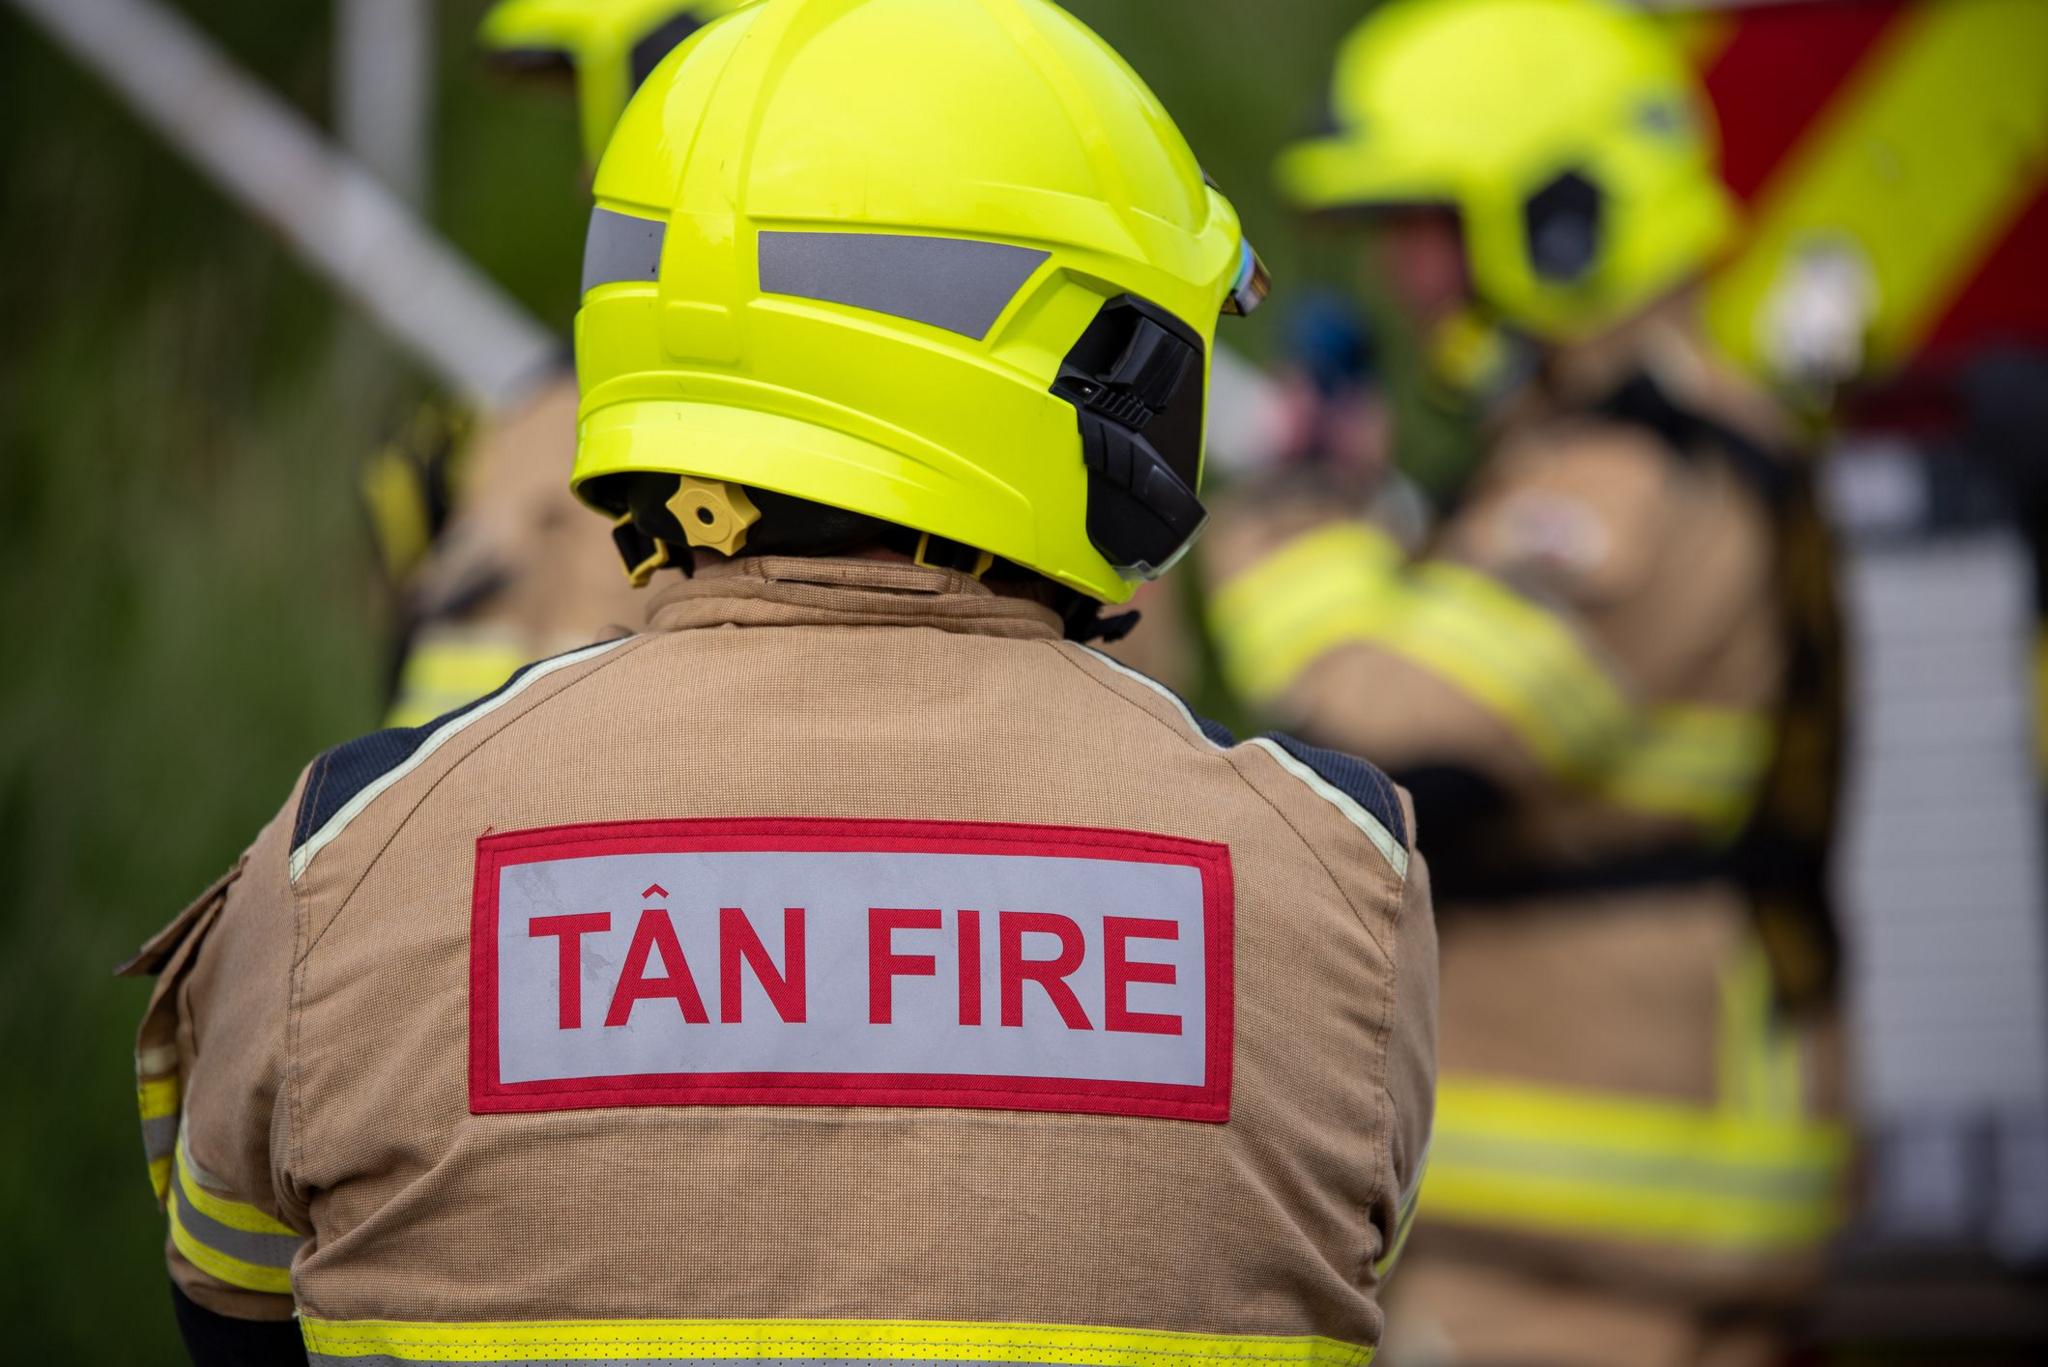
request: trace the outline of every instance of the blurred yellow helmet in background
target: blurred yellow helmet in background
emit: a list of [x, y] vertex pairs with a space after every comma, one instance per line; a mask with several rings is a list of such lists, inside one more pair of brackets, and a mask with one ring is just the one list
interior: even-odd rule
[[[704, 481], [764, 491], [911, 529], [1017, 563], [1100, 601], [1120, 602], [1185, 548], [1201, 525], [1200, 478], [1209, 356], [1219, 314], [1255, 304], [1264, 281], [1232, 206], [1213, 188], [1172, 120], [1136, 74], [1090, 30], [1046, 0], [764, 0], [706, 28], [670, 56], [630, 104], [599, 170], [576, 341], [583, 395], [575, 487], [587, 503], [623, 518], [646, 472], [685, 476], [681, 498]], [[678, 520], [725, 513], [671, 502]]]
[[1390, 0], [1349, 34], [1338, 54], [1331, 99], [1333, 132], [1285, 151], [1277, 167], [1281, 189], [1297, 206], [1319, 212], [1440, 204], [1457, 211], [1481, 307], [1525, 332], [1565, 340], [1609, 326], [1704, 270], [1724, 245], [1733, 227], [1732, 204], [1716, 173], [1716, 142], [1710, 107], [1688, 63], [1655, 21], [1604, 0]]
[[705, 23], [740, 6], [748, 0], [502, 0], [487, 13], [478, 36], [496, 64], [518, 73], [570, 73], [576, 84], [586, 159], [595, 167], [623, 108], [640, 84], [666, 54]]

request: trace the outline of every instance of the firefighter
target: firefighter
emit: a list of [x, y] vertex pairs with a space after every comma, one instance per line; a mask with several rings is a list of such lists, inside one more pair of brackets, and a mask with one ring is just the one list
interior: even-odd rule
[[[620, 574], [610, 543], [579, 514], [561, 479], [574, 451], [577, 389], [567, 369], [543, 378], [522, 403], [457, 430], [429, 418], [375, 458], [365, 472], [364, 491], [382, 561], [400, 590], [403, 633], [387, 724], [412, 727], [481, 695], [521, 664], [640, 625], [646, 598]], [[627, 100], [665, 54], [709, 21], [735, 8], [740, 0], [505, 0], [488, 12], [479, 34], [491, 65], [517, 78], [568, 76], [575, 84], [584, 152], [593, 169]]]
[[1161, 687], [1086, 648], [1102, 609], [1175, 560], [1198, 531], [1207, 362], [1221, 315], [1257, 306], [1264, 269], [1163, 108], [1106, 44], [1047, 0], [766, 0], [704, 29], [630, 105], [599, 174], [577, 341], [583, 395], [574, 482], [635, 572], [664, 579], [646, 632], [534, 664], [487, 698], [419, 729], [384, 731], [321, 755], [243, 858], [135, 960], [158, 979], [138, 1042], [146, 1144], [170, 1220], [169, 1265], [187, 1335], [201, 1361], [476, 1361], [1113, 1363], [1165, 1367], [1205, 1358], [1364, 1367], [1382, 1333], [1378, 1292], [1419, 1180], [1433, 1087], [1434, 926], [1406, 799], [1373, 768], [1280, 736], [1239, 744]]
[[746, 0], [498, 0], [487, 14], [477, 34], [491, 65], [513, 77], [566, 79], [574, 85], [586, 164], [594, 171], [626, 103], [666, 55], [706, 23], [738, 7]]
[[1412, 789], [1443, 906], [1442, 1087], [1417, 1244], [1392, 1308], [1397, 1359], [1410, 1363], [1692, 1363], [1775, 1349], [1781, 1312], [1810, 1288], [1823, 1242], [1837, 1223], [1845, 1152], [1825, 1043], [1831, 949], [1822, 880], [1837, 736], [1832, 600], [1805, 468], [1775, 407], [1709, 352], [1694, 318], [1694, 286], [1728, 240], [1732, 215], [1714, 168], [1709, 114], [1689, 70], [1650, 21], [1596, 0], [1392, 0], [1357, 27], [1337, 55], [1331, 131], [1282, 155], [1280, 184], [1298, 206], [1362, 228], [1372, 269], [1415, 329], [1436, 380], [1484, 411], [1476, 462], [1419, 548], [1372, 519], [1251, 517], [1216, 529], [1205, 543], [1215, 641], [1237, 690], [1318, 743], [1365, 755]]

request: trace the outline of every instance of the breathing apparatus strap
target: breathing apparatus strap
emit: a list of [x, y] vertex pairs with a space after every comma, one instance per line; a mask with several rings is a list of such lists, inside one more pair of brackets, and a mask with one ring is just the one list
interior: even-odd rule
[[1615, 421], [1647, 429], [1683, 459], [1718, 459], [1760, 499], [1771, 515], [1776, 564], [1773, 581], [1789, 645], [1784, 692], [1777, 713], [1774, 757], [1750, 821], [1734, 850], [1734, 872], [1747, 889], [1780, 1000], [1791, 1008], [1824, 1005], [1836, 991], [1841, 955], [1828, 869], [1835, 828], [1844, 748], [1844, 650], [1835, 586], [1832, 538], [1818, 504], [1811, 463], [1795, 454], [1775, 452], [1749, 435], [1679, 404], [1647, 374], [1638, 374], [1617, 389], [1600, 410]]

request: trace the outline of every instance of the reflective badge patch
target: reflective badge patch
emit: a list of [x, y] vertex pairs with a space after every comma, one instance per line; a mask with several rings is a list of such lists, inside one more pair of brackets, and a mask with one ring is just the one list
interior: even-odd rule
[[1232, 887], [1226, 846], [1122, 831], [972, 823], [775, 819], [617, 823], [487, 835], [478, 842], [472, 937], [470, 1104], [474, 1113], [678, 1105], [936, 1106], [1148, 1116], [1220, 1123], [1228, 1119], [1232, 1038]]

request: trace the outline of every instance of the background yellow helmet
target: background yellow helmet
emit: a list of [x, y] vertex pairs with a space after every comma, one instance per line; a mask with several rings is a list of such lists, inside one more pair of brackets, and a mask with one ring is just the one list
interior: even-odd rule
[[487, 13], [478, 35], [496, 64], [516, 72], [559, 73], [574, 75], [586, 157], [590, 165], [596, 165], [616, 123], [632, 94], [663, 57], [703, 24], [738, 7], [747, 0], [503, 0]]
[[[725, 524], [729, 510], [699, 498], [703, 482], [744, 487], [897, 525], [1019, 564], [1103, 602], [1120, 602], [1185, 548], [1204, 518], [1198, 498], [1209, 356], [1219, 313], [1255, 304], [1264, 281], [1230, 204], [1211, 187], [1174, 123], [1138, 77], [1092, 32], [1046, 0], [766, 0], [710, 25], [664, 62], [629, 106], [599, 171], [576, 334], [583, 398], [575, 487], [585, 501], [667, 542], [661, 509], [635, 504], [649, 471], [685, 477], [668, 513]], [[690, 541], [735, 549], [721, 534]]]
[[1478, 302], [1497, 316], [1535, 335], [1570, 339], [1610, 325], [1706, 268], [1727, 239], [1733, 222], [1730, 200], [1717, 176], [1711, 109], [1688, 64], [1656, 22], [1603, 0], [1392, 0], [1357, 26], [1339, 50], [1332, 93], [1333, 133], [1287, 150], [1277, 167], [1281, 188], [1297, 205], [1314, 211], [1443, 204], [1459, 213]]

